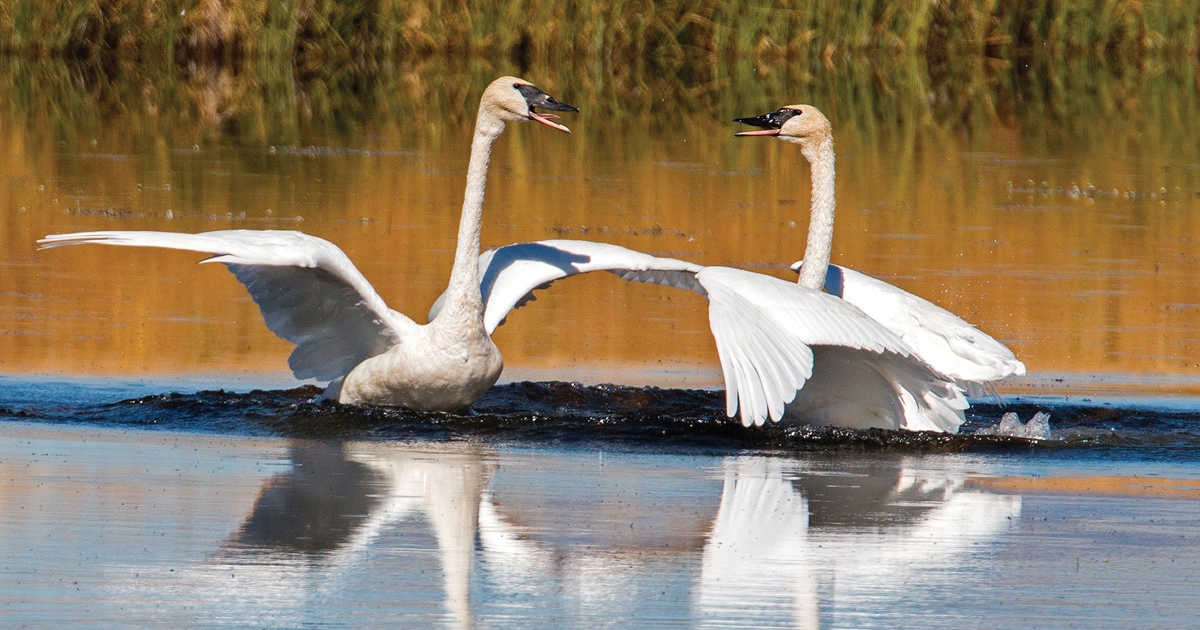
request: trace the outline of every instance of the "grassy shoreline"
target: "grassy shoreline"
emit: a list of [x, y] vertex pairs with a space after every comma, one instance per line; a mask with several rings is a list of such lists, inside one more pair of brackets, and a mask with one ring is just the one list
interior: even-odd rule
[[[1155, 7], [1114, 0], [1078, 0], [1069, 3], [1023, 0], [1001, 11], [998, 0], [884, 3], [861, 0], [856, 4], [818, 0], [806, 11], [704, 0], [656, 4], [621, 1], [572, 8], [497, 0], [480, 3], [468, 17], [462, 3], [433, 6], [426, 0], [322, 3], [311, 0], [250, 0], [225, 11], [224, 0], [97, 0], [40, 5], [28, 0], [0, 0], [0, 87], [0, 107], [8, 117], [41, 119], [56, 138], [71, 140], [80, 126], [99, 129], [112, 114], [137, 117], [150, 138], [177, 128], [203, 128], [206, 134], [287, 145], [302, 137], [307, 126], [351, 131], [374, 120], [404, 120], [406, 126], [465, 124], [483, 86], [500, 74], [521, 74], [593, 116], [622, 120], [653, 130], [766, 111], [788, 101], [820, 104], [841, 126], [868, 135], [934, 130], [938, 133], [980, 133], [997, 123], [1036, 130], [1048, 127], [1087, 139], [1095, 122], [1135, 126], [1145, 111], [1174, 127], [1151, 134], [1167, 144], [1191, 141], [1177, 130], [1200, 113], [1200, 65], [1194, 48], [1200, 0], [1169, 0], [1170, 20]], [[1023, 43], [1034, 28], [1049, 34], [1035, 56]], [[1084, 9], [1095, 10], [1088, 30], [1074, 24]], [[58, 27], [58, 38], [27, 35]], [[1044, 25], [1020, 18], [1042, 11]], [[90, 34], [86, 47], [66, 32]], [[641, 26], [628, 27], [631, 11]]]
[[432, 55], [504, 55], [519, 66], [563, 60], [589, 60], [606, 67], [652, 65], [670, 69], [705, 68], [721, 57], [747, 58], [766, 64], [801, 58], [818, 59], [827, 64], [849, 56], [915, 56], [937, 65], [966, 55], [999, 64], [1039, 57], [1077, 57], [1139, 63], [1152, 57], [1196, 57], [1200, 47], [1200, 0], [1168, 0], [1151, 4], [1136, 0], [896, 0], [814, 0], [805, 3], [783, 0], [613, 0], [609, 2], [558, 3], [533, 0], [247, 0], [0, 0], [0, 51], [23, 56], [152, 60], [236, 60], [246, 58], [290, 59], [303, 69], [330, 63], [368, 65], [383, 60]]

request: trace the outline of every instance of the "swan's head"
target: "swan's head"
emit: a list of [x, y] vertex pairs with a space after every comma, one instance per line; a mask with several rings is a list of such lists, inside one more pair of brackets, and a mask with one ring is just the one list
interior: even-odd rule
[[512, 77], [502, 77], [492, 82], [485, 91], [481, 100], [481, 114], [486, 112], [506, 122], [519, 122], [531, 120], [565, 132], [571, 133], [566, 126], [551, 121], [558, 117], [553, 114], [536, 112], [535, 107], [545, 110], [578, 112], [577, 108], [559, 101], [523, 79]]
[[755, 117], [739, 118], [734, 121], [762, 128], [758, 131], [739, 132], [736, 136], [770, 136], [805, 147], [813, 147], [832, 139], [832, 128], [828, 119], [816, 108], [810, 105], [789, 105], [775, 111]]

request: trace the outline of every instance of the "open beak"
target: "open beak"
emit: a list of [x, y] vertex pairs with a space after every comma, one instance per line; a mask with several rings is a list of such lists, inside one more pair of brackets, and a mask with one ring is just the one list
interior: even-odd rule
[[761, 130], [741, 132], [736, 133], [735, 136], [774, 136], [778, 135], [780, 131], [777, 129], [765, 129]]
[[547, 110], [579, 112], [576, 107], [561, 102], [532, 85], [523, 83], [513, 86], [525, 98], [528, 108], [528, 115], [529, 119], [563, 132], [570, 133], [570, 129], [563, 125], [550, 121], [559, 117], [554, 114], [540, 114], [535, 112], [535, 108], [541, 108]]
[[536, 113], [531, 110], [528, 114], [529, 118], [534, 121], [550, 127], [567, 133], [571, 133], [570, 129], [564, 125], [552, 122], [551, 118], [558, 118], [558, 116], [553, 114], [540, 114]]

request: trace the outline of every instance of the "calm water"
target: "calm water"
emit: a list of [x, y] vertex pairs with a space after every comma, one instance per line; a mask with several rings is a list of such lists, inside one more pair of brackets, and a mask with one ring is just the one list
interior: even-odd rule
[[[511, 125], [494, 151], [483, 235], [485, 246], [552, 237], [590, 238], [710, 264], [741, 266], [784, 277], [803, 248], [809, 172], [799, 153], [783, 143], [735, 139], [730, 119], [800, 101], [818, 105], [834, 122], [839, 175], [835, 261], [883, 278], [947, 307], [1009, 344], [1030, 369], [1030, 377], [1001, 386], [1008, 406], [979, 400], [961, 437], [769, 427], [751, 432], [725, 420], [720, 392], [700, 389], [721, 383], [702, 297], [607, 277], [571, 279], [543, 293], [497, 332], [509, 383], [488, 394], [468, 417], [320, 405], [284, 371], [290, 346], [272, 336], [231, 274], [187, 253], [83, 247], [36, 253], [32, 243], [44, 234], [93, 229], [207, 230], [239, 227], [301, 229], [341, 245], [391, 305], [420, 321], [448, 277], [477, 94], [493, 77], [518, 71], [502, 62], [420, 62], [362, 77], [197, 69], [179, 75], [7, 59], [0, 78], [0, 402], [0, 626], [56, 626], [81, 620], [109, 626], [526, 627], [1187, 627], [1200, 611], [1200, 454], [1199, 261], [1200, 149], [1189, 130], [1200, 114], [1195, 66], [1149, 68], [1132, 74], [1082, 64], [934, 78], [905, 66], [849, 62], [815, 73], [740, 67], [711, 86], [652, 76], [632, 85], [567, 69], [530, 68], [520, 73], [583, 111], [565, 120], [575, 134]], [[1055, 440], [1040, 444], [971, 434], [1009, 412], [1050, 411]]]

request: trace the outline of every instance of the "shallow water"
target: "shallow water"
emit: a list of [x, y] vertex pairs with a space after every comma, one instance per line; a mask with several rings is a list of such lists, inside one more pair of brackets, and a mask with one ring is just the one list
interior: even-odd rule
[[[1200, 579], [1200, 421], [1196, 404], [1122, 406], [1118, 400], [1082, 404], [1046, 399], [1004, 407], [979, 405], [961, 438], [878, 432], [753, 432], [723, 418], [719, 397], [707, 392], [546, 384], [511, 385], [487, 397], [473, 416], [354, 409], [310, 401], [315, 390], [155, 394], [165, 383], [7, 381], [0, 409], [0, 626], [50, 626], [85, 621], [101, 625], [323, 627], [848, 627], [1131, 628], [1188, 626], [1199, 608], [1194, 583]], [[1007, 410], [1049, 409], [1058, 439], [1042, 443], [969, 435]]]

